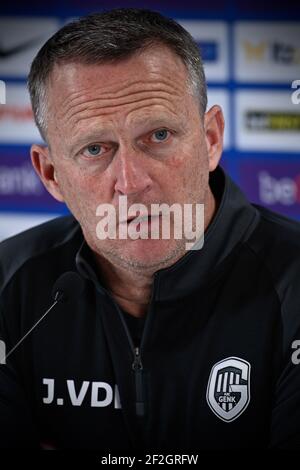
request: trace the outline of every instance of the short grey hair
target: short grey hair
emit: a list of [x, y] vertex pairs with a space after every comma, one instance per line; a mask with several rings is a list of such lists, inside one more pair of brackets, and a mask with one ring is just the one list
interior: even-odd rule
[[52, 71], [55, 65], [71, 62], [86, 64], [100, 64], [118, 61], [128, 58], [138, 51], [143, 50], [151, 46], [161, 44], [166, 46], [178, 56], [180, 57], [187, 69], [192, 92], [199, 101], [199, 108], [201, 115], [205, 114], [207, 103], [207, 91], [204, 70], [198, 46], [190, 34], [177, 22], [156, 12], [144, 9], [120, 8], [89, 15], [70, 22], [55, 33], [43, 46], [33, 60], [28, 78], [28, 85], [35, 121], [42, 136], [46, 142], [47, 86]]

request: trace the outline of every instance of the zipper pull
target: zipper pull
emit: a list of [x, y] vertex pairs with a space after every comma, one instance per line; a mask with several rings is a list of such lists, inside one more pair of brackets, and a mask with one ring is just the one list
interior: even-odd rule
[[145, 406], [143, 388], [144, 384], [143, 383], [143, 366], [141, 360], [140, 351], [138, 347], [136, 347], [135, 350], [135, 354], [134, 361], [132, 365], [132, 368], [135, 374], [136, 397], [136, 415], [139, 416], [144, 416], [145, 414]]

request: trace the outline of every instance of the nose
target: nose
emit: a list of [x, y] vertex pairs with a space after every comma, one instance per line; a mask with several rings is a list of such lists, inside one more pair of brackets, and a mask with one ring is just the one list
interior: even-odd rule
[[114, 186], [115, 193], [122, 195], [133, 196], [148, 191], [152, 184], [152, 180], [148, 172], [149, 170], [149, 164], [142, 152], [132, 148], [123, 148], [119, 147], [117, 154], [115, 155], [114, 168], [115, 185]]

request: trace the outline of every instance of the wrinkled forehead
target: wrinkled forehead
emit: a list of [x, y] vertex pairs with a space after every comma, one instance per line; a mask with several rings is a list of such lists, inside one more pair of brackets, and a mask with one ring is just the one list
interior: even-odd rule
[[56, 64], [51, 73], [48, 85], [48, 97], [52, 102], [56, 101], [61, 102], [67, 99], [74, 100], [79, 94], [87, 96], [96, 92], [104, 97], [112, 93], [120, 94], [125, 87], [133, 85], [134, 89], [140, 86], [141, 91], [149, 86], [174, 89], [175, 94], [179, 93], [183, 94], [190, 91], [188, 73], [185, 65], [180, 57], [178, 56], [166, 46], [155, 46], [138, 52], [127, 58], [111, 62], [88, 64], [79, 61], [73, 61]]
[[175, 115], [179, 113], [187, 114], [188, 102], [188, 95], [191, 100], [190, 85], [186, 68], [182, 60], [167, 48], [157, 48], [142, 52], [122, 61], [98, 64], [85, 64], [78, 62], [72, 62], [61, 64], [56, 66], [51, 76], [48, 99], [49, 111], [52, 118], [66, 128], [76, 129], [84, 123], [89, 123], [93, 118], [101, 119], [119, 115], [128, 116], [139, 114], [140, 109], [148, 115], [155, 110]]

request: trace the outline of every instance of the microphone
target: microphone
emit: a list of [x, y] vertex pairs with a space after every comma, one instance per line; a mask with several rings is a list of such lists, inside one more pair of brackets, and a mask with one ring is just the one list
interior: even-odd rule
[[64, 302], [68, 301], [71, 297], [74, 291], [76, 295], [80, 295], [83, 290], [83, 282], [80, 276], [75, 272], [68, 271], [61, 275], [56, 281], [53, 287], [52, 292], [52, 296], [54, 300], [52, 304], [39, 320], [33, 325], [30, 329], [18, 342], [7, 354], [1, 361], [2, 364], [5, 364], [7, 359], [12, 353], [26, 338], [38, 325], [53, 308], [60, 302]]
[[66, 272], [59, 277], [55, 283], [52, 290], [52, 296], [55, 301], [60, 302], [65, 302], [69, 300], [74, 292], [79, 296], [83, 290], [83, 283], [81, 277], [75, 272], [68, 271], [70, 272]]

